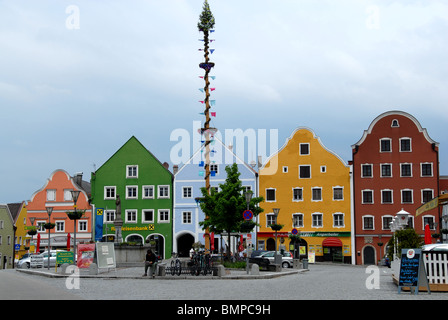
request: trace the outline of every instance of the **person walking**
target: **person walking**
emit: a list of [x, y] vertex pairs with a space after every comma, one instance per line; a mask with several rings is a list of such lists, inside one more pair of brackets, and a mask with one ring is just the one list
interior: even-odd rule
[[147, 271], [149, 267], [150, 270], [150, 276], [152, 276], [152, 278], [155, 278], [156, 261], [156, 257], [154, 253], [149, 249], [148, 248], [145, 260], [145, 272], [143, 276], [147, 276]]

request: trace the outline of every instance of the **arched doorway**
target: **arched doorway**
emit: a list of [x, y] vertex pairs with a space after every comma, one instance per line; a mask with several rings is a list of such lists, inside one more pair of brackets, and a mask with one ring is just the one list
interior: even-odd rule
[[269, 251], [274, 251], [275, 249], [275, 239], [271, 238], [269, 238], [268, 240], [267, 238], [266, 246], [266, 250]]
[[157, 234], [153, 234], [149, 236], [149, 241], [154, 240], [156, 244], [155, 243], [155, 247], [154, 251], [156, 255], [157, 256], [158, 256], [162, 259], [164, 259], [165, 258], [164, 249], [165, 248], [164, 243], [164, 237], [160, 235]]
[[375, 251], [373, 247], [371, 246], [365, 246], [363, 250], [363, 264], [366, 265], [375, 265]]
[[181, 257], [189, 257], [189, 252], [192, 247], [192, 245], [194, 242], [194, 238], [195, 237], [190, 234], [187, 233], [182, 235], [177, 238], [177, 252], [180, 258]]

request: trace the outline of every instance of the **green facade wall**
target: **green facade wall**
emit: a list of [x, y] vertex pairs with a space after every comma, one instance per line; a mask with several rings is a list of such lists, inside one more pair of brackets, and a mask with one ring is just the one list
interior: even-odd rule
[[[116, 193], [120, 196], [121, 206], [121, 216], [123, 221], [122, 234], [123, 241], [131, 242], [130, 237], [138, 239], [137, 235], [142, 237], [144, 242], [154, 237], [159, 239], [158, 248], [162, 248], [159, 243], [163, 243], [163, 252], [156, 252], [164, 258], [170, 258], [172, 250], [173, 183], [173, 176], [167, 168], [134, 137], [131, 137], [121, 148], [94, 173], [91, 178], [92, 194], [92, 204], [96, 208], [102, 208], [106, 210], [116, 210], [115, 198], [106, 200], [105, 187], [115, 187]], [[113, 222], [103, 224], [103, 235], [114, 234]], [[169, 186], [169, 195], [165, 198], [158, 196], [159, 186]], [[136, 199], [127, 199], [127, 186], [136, 188]], [[144, 198], [144, 187], [153, 186], [153, 198]], [[143, 212], [153, 210], [153, 222], [144, 221]], [[128, 166], [137, 166], [137, 177], [128, 177]], [[135, 210], [137, 215], [135, 221], [128, 221], [126, 210]], [[160, 219], [159, 210], [165, 211], [164, 218], [167, 217], [166, 210], [168, 210], [168, 220]]]
[[10, 269], [13, 267], [14, 259], [13, 255], [14, 249], [14, 236], [13, 223], [11, 215], [6, 205], [0, 205], [0, 234], [1, 238], [0, 249], [0, 269]]

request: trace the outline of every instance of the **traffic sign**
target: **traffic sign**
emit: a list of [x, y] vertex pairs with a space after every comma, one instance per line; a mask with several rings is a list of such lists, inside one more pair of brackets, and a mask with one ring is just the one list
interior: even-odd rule
[[246, 210], [243, 212], [243, 216], [245, 220], [251, 220], [253, 218], [253, 214], [252, 211], [248, 210]]
[[292, 232], [293, 235], [297, 235], [298, 233], [298, 231], [295, 227], [294, 229], [293, 227]]

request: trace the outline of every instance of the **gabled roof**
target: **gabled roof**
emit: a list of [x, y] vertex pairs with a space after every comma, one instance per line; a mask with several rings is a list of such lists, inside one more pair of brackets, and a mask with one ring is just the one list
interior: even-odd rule
[[173, 174], [162, 164], [158, 158], [154, 156], [154, 154], [147, 149], [135, 136], [133, 136], [125, 143], [102, 165], [94, 172], [94, 174], [100, 170], [117, 154], [124, 148], [125, 148], [127, 144], [128, 144], [132, 141], [136, 141], [148, 154], [149, 155], [158, 162], [161, 166], [163, 168], [173, 177]]
[[281, 148], [276, 152], [267, 158], [260, 169], [260, 171], [264, 169], [265, 169], [266, 165], [274, 158], [278, 156], [281, 151], [286, 147], [298, 131], [302, 130], [306, 130], [313, 134], [313, 139], [316, 139], [319, 143], [321, 147], [329, 153], [333, 155], [338, 159], [340, 160], [343, 165], [347, 167], [349, 166], [338, 154], [331, 150], [326, 147], [322, 142], [319, 136], [317, 136], [313, 130], [308, 127], [302, 126], [300, 126], [295, 129], [289, 137]]
[[360, 140], [351, 146], [353, 150], [354, 149], [358, 146], [362, 144], [366, 138], [368, 134], [370, 134], [377, 123], [382, 119], [388, 116], [395, 115], [403, 116], [406, 117], [412, 121], [413, 121], [419, 131], [423, 134], [426, 139], [430, 144], [434, 144], [438, 147], [439, 143], [432, 139], [428, 134], [426, 129], [422, 127], [418, 120], [415, 117], [408, 113], [403, 111], [393, 110], [392, 111], [388, 111], [381, 114], [374, 119], [369, 126], [367, 130], [364, 130], [363, 134]]
[[13, 203], [7, 204], [8, 207], [10, 211], [11, 215], [12, 218], [14, 222], [16, 222], [21, 210], [24, 203], [23, 202], [21, 203]]
[[[239, 158], [234, 152], [219, 139], [218, 140], [215, 136], [214, 140], [217, 141], [214, 143], [217, 143], [224, 147], [224, 148], [227, 152], [231, 153], [234, 158], [235, 158], [237, 162], [235, 163], [240, 163], [244, 165], [248, 170], [256, 176], [259, 174], [249, 165], [244, 161]], [[193, 160], [201, 151], [205, 149], [205, 143], [201, 145], [201, 146], [190, 158], [178, 171], [176, 174], [177, 175], [187, 166], [185, 165], [191, 164]]]

